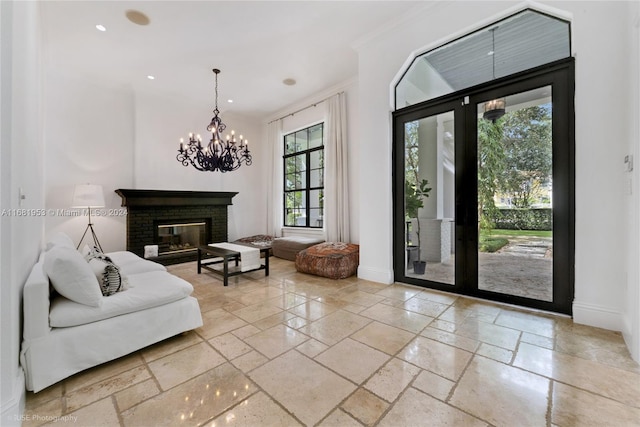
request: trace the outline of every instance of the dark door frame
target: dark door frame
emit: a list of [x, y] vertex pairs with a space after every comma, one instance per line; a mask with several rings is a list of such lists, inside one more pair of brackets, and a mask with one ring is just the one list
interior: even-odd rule
[[[395, 281], [549, 311], [571, 314], [574, 293], [575, 233], [575, 170], [574, 77], [575, 63], [574, 58], [568, 58], [405, 108], [393, 112], [392, 186], [393, 190], [393, 261]], [[477, 135], [477, 105], [487, 100], [548, 85], [552, 86], [553, 182], [553, 301], [549, 302], [478, 289], [477, 282]], [[456, 248], [455, 285], [446, 284], [405, 276], [404, 158], [404, 123], [448, 111], [454, 111], [456, 171], [455, 178], [455, 236]]]

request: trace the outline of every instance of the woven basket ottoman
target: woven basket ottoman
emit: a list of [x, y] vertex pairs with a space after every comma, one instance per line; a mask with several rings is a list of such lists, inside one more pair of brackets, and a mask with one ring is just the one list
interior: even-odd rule
[[356, 273], [359, 262], [359, 245], [340, 242], [328, 242], [315, 245], [301, 251], [297, 254], [295, 262], [296, 270], [300, 272], [312, 274], [333, 279], [341, 279], [349, 277]]
[[300, 251], [316, 244], [324, 242], [325, 240], [311, 237], [293, 236], [286, 237], [280, 237], [273, 239], [272, 246], [272, 252], [275, 257], [295, 261], [297, 255]]

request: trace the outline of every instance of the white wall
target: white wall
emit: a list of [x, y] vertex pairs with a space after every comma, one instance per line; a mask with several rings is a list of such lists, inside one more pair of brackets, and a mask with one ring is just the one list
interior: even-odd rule
[[[173, 99], [145, 93], [135, 93], [127, 86], [113, 86], [106, 82], [91, 81], [73, 74], [71, 70], [62, 70], [49, 66], [46, 73], [45, 123], [46, 179], [46, 209], [55, 213], [46, 217], [46, 235], [59, 231], [66, 232], [78, 243], [89, 219], [85, 216], [72, 216], [68, 215], [75, 183], [89, 183], [103, 185], [107, 216], [91, 216], [95, 231], [105, 251], [124, 250], [126, 246], [126, 215], [121, 215], [121, 199], [114, 191], [119, 188], [171, 190], [233, 191], [238, 193], [229, 209], [229, 240], [263, 232], [266, 208], [261, 202], [266, 189], [264, 167], [265, 149], [260, 137], [260, 126], [250, 121], [222, 112], [221, 116], [228, 126], [228, 130], [235, 129], [249, 140], [254, 161], [253, 165], [225, 174], [198, 171], [191, 167], [184, 167], [176, 159], [178, 140], [190, 131], [205, 133], [211, 116], [211, 106], [195, 106], [184, 99]], [[89, 237], [83, 243], [90, 243]]]
[[206, 129], [213, 115], [213, 105], [197, 105], [185, 99], [174, 98], [146, 93], [137, 93], [135, 103], [135, 130], [134, 179], [133, 188], [140, 189], [239, 192], [232, 200], [233, 204], [228, 207], [228, 237], [230, 241], [250, 235], [266, 233], [266, 208], [263, 197], [266, 192], [267, 176], [265, 162], [269, 157], [266, 140], [262, 135], [262, 129], [259, 122], [221, 111], [220, 116], [227, 127], [225, 133], [235, 130], [236, 134], [248, 139], [253, 161], [251, 166], [242, 165], [237, 171], [224, 173], [218, 172], [201, 172], [190, 166], [186, 167], [176, 160], [180, 138], [187, 138], [189, 132], [200, 134], [206, 142], [211, 137]]
[[[33, 2], [16, 2], [2, 1], [0, 5], [0, 61], [2, 65], [0, 73], [0, 137], [0, 201], [3, 214], [0, 220], [0, 301], [1, 331], [0, 360], [0, 426], [19, 425], [24, 404], [25, 388], [23, 372], [19, 365], [19, 354], [21, 339], [22, 288], [33, 265], [37, 260], [43, 233], [43, 217], [38, 214], [44, 205], [43, 178], [42, 130], [40, 109], [41, 93], [40, 35], [38, 21], [37, 4]], [[19, 194], [24, 194], [25, 200], [19, 200]], [[21, 211], [27, 215], [16, 216]]]
[[[576, 271], [574, 313], [576, 322], [621, 330], [623, 323], [623, 300], [628, 288], [637, 293], [638, 281], [632, 278], [627, 286], [629, 265], [622, 254], [629, 245], [637, 251], [638, 241], [627, 234], [622, 160], [635, 134], [635, 123], [630, 115], [620, 115], [615, 108], [601, 108], [605, 106], [625, 105], [629, 97], [638, 93], [629, 91], [628, 56], [638, 54], [628, 50], [631, 29], [627, 18], [629, 2], [551, 2], [547, 5], [573, 16], [572, 35], [576, 66]], [[361, 197], [361, 244], [359, 277], [388, 283], [392, 281], [392, 230], [391, 159], [379, 153], [391, 153], [390, 86], [411, 53], [435, 42], [476, 29], [501, 15], [518, 4], [514, 2], [442, 2], [425, 9], [395, 29], [358, 47], [361, 136], [360, 160], [369, 167], [360, 169]], [[638, 306], [629, 310], [637, 312]]]
[[[625, 182], [623, 158], [628, 149], [633, 127], [629, 116], [619, 116], [614, 109], [603, 113], [596, 103], [603, 102], [609, 104], [629, 99], [629, 30], [627, 17], [629, 2], [568, 2], [561, 5], [574, 14], [572, 29], [576, 59], [576, 274], [574, 309], [574, 319], [579, 322], [616, 330], [623, 330], [623, 304], [627, 295], [627, 279], [628, 265], [623, 255], [628, 235], [625, 207]], [[611, 127], [605, 123], [615, 123]]]
[[[110, 86], [108, 82], [95, 82], [75, 75], [69, 70], [62, 70], [47, 66], [45, 81], [44, 123], [45, 129], [44, 137], [46, 158], [45, 172], [46, 206], [49, 213], [46, 218], [46, 235], [59, 231], [66, 232], [77, 244], [88, 224], [88, 216], [70, 216], [74, 186], [87, 183], [102, 185], [106, 204], [104, 212], [111, 215], [91, 215], [95, 232], [104, 251], [124, 250], [126, 246], [126, 215], [120, 215], [121, 198], [113, 191], [119, 188], [131, 188], [133, 181], [134, 125], [133, 92], [126, 86]], [[83, 244], [93, 244], [90, 236], [84, 239]]]

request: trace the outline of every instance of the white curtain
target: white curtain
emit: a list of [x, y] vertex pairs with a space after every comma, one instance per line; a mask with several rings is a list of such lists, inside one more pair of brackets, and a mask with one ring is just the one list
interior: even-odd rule
[[271, 157], [268, 173], [267, 194], [267, 234], [277, 237], [282, 236], [283, 206], [283, 152], [282, 129], [282, 120], [279, 119], [268, 124], [268, 141]]
[[327, 100], [327, 116], [326, 120], [324, 202], [324, 228], [325, 240], [332, 242], [350, 242], [349, 205], [348, 154], [347, 135], [346, 108], [345, 93], [340, 93]]

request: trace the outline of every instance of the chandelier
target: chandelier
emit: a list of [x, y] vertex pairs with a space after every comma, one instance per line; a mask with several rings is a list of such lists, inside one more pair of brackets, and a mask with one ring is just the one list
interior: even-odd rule
[[226, 127], [219, 116], [218, 103], [218, 79], [219, 69], [212, 69], [215, 76], [215, 103], [214, 116], [206, 129], [211, 133], [211, 138], [208, 144], [203, 145], [200, 134], [189, 133], [187, 143], [181, 138], [176, 159], [185, 166], [191, 165], [201, 171], [216, 171], [225, 172], [237, 170], [243, 163], [248, 166], [252, 164], [252, 158], [248, 146], [248, 141], [240, 135], [237, 141], [234, 130], [223, 139], [221, 136]]
[[[500, 118], [505, 115], [506, 109], [506, 98], [499, 98], [485, 102], [484, 107], [483, 118], [494, 123]], [[495, 32], [498, 27], [490, 29], [492, 37], [492, 50], [488, 53], [492, 58], [492, 71], [494, 81], [495, 79]]]

